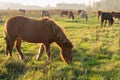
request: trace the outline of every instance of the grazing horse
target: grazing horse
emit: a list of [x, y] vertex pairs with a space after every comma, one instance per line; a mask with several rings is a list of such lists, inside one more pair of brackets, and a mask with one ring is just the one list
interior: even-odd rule
[[60, 52], [60, 53], [62, 60], [68, 63], [72, 63], [72, 50], [73, 46], [70, 40], [68, 39], [63, 30], [56, 22], [48, 18], [44, 18], [39, 20], [36, 20], [21, 16], [17, 16], [10, 18], [6, 23], [4, 32], [5, 34], [6, 47], [6, 51], [5, 52], [8, 57], [8, 55], [12, 56], [12, 50], [15, 43], [16, 41], [16, 48], [19, 54], [21, 60], [24, 60], [25, 58], [21, 50], [21, 40], [22, 40], [33, 43], [41, 43], [38, 54], [36, 58], [38, 61], [43, 52], [45, 46], [46, 49], [47, 59], [49, 62], [50, 56], [50, 44], [53, 42], [57, 42], [55, 43], [59, 46]]
[[120, 20], [120, 12], [111, 12], [111, 14], [114, 18], [118, 18], [118, 24]]
[[82, 10], [80, 13], [80, 16], [87, 21], [88, 20], [88, 16], [87, 12]]
[[68, 14], [68, 18], [72, 20], [74, 20], [74, 13], [71, 11], [69, 11]]
[[[105, 28], [107, 21], [108, 19], [109, 22], [109, 27], [113, 25], [114, 21], [113, 16], [112, 17], [111, 13], [107, 12], [102, 12], [101, 17], [101, 27], [103, 27], [103, 23]], [[104, 23], [105, 20], [105, 25]]]
[[43, 10], [41, 14], [43, 18], [44, 17], [50, 17], [50, 12], [46, 10]]
[[25, 13], [27, 11], [23, 9], [19, 9], [19, 10], [21, 13]]
[[68, 11], [62, 10], [64, 11], [61, 11], [60, 15], [61, 13], [61, 17], [62, 16], [66, 15], [67, 16], [69, 11]]

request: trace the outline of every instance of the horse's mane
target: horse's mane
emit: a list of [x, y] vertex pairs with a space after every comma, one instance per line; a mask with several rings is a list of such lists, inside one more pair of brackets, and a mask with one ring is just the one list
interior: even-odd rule
[[64, 44], [66, 45], [62, 45], [66, 47], [71, 47], [72, 49], [73, 46], [71, 42], [67, 37], [65, 33], [65, 30], [53, 20], [49, 18], [43, 18], [43, 20], [42, 18], [43, 22], [47, 22], [45, 23], [52, 26], [52, 27], [55, 38], [60, 40], [60, 42], [61, 40], [63, 44]]

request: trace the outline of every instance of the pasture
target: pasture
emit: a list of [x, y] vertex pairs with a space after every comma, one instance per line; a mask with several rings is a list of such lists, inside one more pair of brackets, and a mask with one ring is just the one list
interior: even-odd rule
[[54, 42], [51, 46], [51, 61], [48, 65], [46, 62], [46, 55], [44, 51], [44, 53], [39, 61], [36, 60], [37, 52], [38, 54], [39, 44], [31, 43], [30, 43], [23, 41], [22, 46], [22, 50], [27, 60], [26, 62], [20, 61], [19, 58], [18, 54], [15, 48], [13, 50], [13, 57], [11, 58], [7, 58], [5, 52], [5, 44], [3, 31], [4, 29], [4, 24], [7, 19], [13, 16], [18, 15], [23, 15], [32, 18], [36, 19], [40, 19], [41, 17], [41, 11], [37, 10], [30, 10], [23, 14], [16, 10], [0, 10], [0, 16], [2, 20], [0, 24], [0, 80], [120, 80], [120, 24], [117, 23], [117, 19], [115, 19], [115, 22], [111, 28], [108, 27], [108, 23], [105, 28], [101, 28], [100, 25], [100, 21], [98, 21], [96, 12], [90, 11], [88, 13], [88, 20], [87, 22], [80, 19], [79, 20], [79, 16], [75, 14], [75, 20], [73, 21], [70, 20], [66, 17], [61, 17], [60, 14], [60, 10], [50, 10], [51, 16], [57, 23], [65, 28], [65, 32], [74, 45], [73, 52], [73, 63], [69, 65], [63, 62], [60, 57], [59, 50], [56, 44]]

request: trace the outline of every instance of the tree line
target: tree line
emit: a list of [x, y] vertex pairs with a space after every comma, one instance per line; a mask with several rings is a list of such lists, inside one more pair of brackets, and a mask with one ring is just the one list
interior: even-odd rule
[[107, 11], [105, 10], [110, 11], [120, 11], [120, 0], [102, 0], [98, 2], [94, 2], [92, 8], [95, 10], [104, 10]]

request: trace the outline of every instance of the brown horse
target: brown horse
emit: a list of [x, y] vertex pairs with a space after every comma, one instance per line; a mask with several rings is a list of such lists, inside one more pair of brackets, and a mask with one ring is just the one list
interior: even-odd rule
[[78, 14], [79, 14], [84, 10], [78, 10]]
[[40, 20], [29, 19], [29, 18], [21, 16], [16, 16], [11, 18], [6, 22], [5, 29], [5, 33], [6, 49], [6, 53], [8, 57], [8, 53], [11, 57], [12, 55], [12, 50], [15, 43], [16, 41], [16, 48], [19, 54], [21, 60], [24, 60], [25, 58], [21, 50], [21, 40], [22, 40], [33, 43], [43, 43], [40, 46], [39, 51], [37, 57], [37, 59], [38, 61], [43, 52], [45, 46], [46, 50], [47, 58], [49, 61], [50, 57], [50, 45], [52, 42], [56, 42], [59, 47], [60, 47], [59, 50], [60, 48], [60, 53], [62, 60], [68, 63], [72, 63], [72, 50], [73, 46], [72, 44], [65, 34], [62, 28], [54, 21], [50, 19], [46, 18], [44, 18]]
[[71, 11], [69, 11], [68, 14], [68, 18], [72, 20], [74, 20], [74, 13]]

